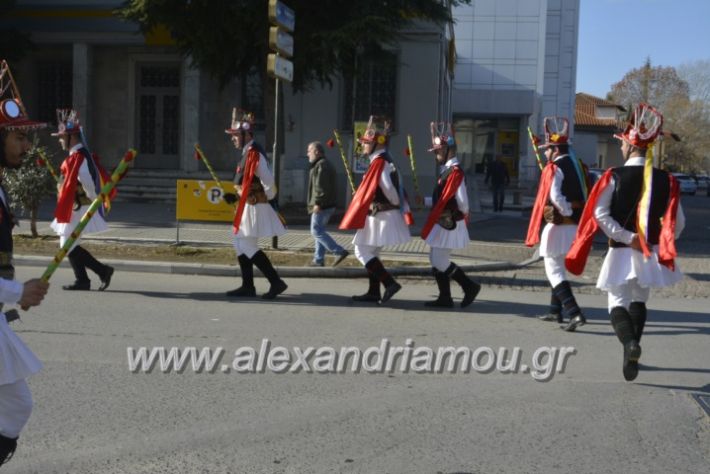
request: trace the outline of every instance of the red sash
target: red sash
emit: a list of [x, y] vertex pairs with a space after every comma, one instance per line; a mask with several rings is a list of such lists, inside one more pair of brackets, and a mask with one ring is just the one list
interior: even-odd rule
[[435, 224], [439, 218], [446, 205], [455, 195], [464, 178], [464, 173], [459, 167], [455, 167], [454, 169], [448, 177], [442, 193], [437, 202], [430, 212], [426, 222], [421, 232], [422, 239], [426, 239]]
[[245, 168], [242, 180], [241, 191], [233, 223], [233, 233], [238, 234], [247, 198], [251, 188], [251, 184], [260, 160], [260, 154], [256, 148], [250, 147], [247, 153]]
[[380, 177], [386, 163], [385, 158], [377, 157], [370, 164], [367, 171], [352, 200], [339, 226], [340, 230], [353, 229], [360, 229], [364, 227], [369, 212], [369, 208], [378, 187]]
[[557, 166], [553, 162], [548, 162], [542, 173], [536, 198], [530, 220], [525, 245], [531, 247], [540, 242], [540, 229], [543, 218], [544, 208], [547, 202]]

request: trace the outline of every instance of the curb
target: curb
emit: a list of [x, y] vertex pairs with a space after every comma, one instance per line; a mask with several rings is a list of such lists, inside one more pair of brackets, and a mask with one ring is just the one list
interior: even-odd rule
[[[235, 265], [229, 265], [165, 262], [159, 261], [138, 261], [105, 259], [104, 262], [119, 270], [124, 270], [136, 272], [190, 275], [222, 276], [235, 277], [240, 275], [239, 267]], [[367, 274], [364, 268], [345, 267], [341, 268], [325, 267], [288, 267], [283, 266], [277, 267], [281, 277], [298, 278], [365, 278]], [[539, 261], [540, 257], [534, 257], [519, 263], [505, 262], [496, 262], [459, 266], [466, 272], [502, 271], [520, 269]], [[431, 276], [431, 266], [398, 266], [388, 269], [393, 276]], [[14, 260], [14, 265], [45, 267], [52, 261], [54, 257], [45, 256], [15, 255]], [[63, 260], [61, 267], [69, 267], [67, 262]]]

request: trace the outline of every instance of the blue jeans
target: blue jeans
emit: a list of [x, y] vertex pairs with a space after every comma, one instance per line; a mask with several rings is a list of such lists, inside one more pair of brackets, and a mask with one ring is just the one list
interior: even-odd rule
[[335, 254], [342, 254], [345, 250], [342, 246], [338, 245], [332, 237], [326, 232], [325, 228], [330, 218], [336, 209], [333, 207], [325, 210], [321, 209], [320, 213], [312, 213], [310, 227], [311, 233], [315, 240], [315, 250], [313, 262], [320, 264], [324, 262], [326, 249]]

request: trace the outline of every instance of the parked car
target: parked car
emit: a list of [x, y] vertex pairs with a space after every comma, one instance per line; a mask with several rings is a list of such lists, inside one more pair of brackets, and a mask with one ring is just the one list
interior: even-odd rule
[[697, 189], [700, 191], [709, 189], [708, 188], [708, 186], [710, 181], [710, 177], [709, 177], [705, 175], [697, 175], [692, 177], [695, 179], [697, 185]]
[[686, 194], [695, 195], [697, 191], [697, 185], [694, 179], [687, 174], [679, 173], [672, 173], [673, 176], [679, 181], [681, 194]]

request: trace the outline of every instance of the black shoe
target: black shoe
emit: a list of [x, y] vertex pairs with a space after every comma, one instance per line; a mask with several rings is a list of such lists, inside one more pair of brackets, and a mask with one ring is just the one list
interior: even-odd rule
[[480, 284], [472, 281], [472, 285], [466, 289], [464, 297], [461, 303], [461, 308], [464, 308], [468, 306], [473, 303], [479, 292], [480, 292], [481, 288]]
[[335, 267], [341, 263], [346, 257], [350, 255], [350, 253], [346, 250], [344, 250], [343, 253], [339, 254], [335, 259], [332, 265], [332, 267]]
[[638, 361], [641, 355], [641, 347], [637, 341], [633, 340], [624, 345], [624, 349], [623, 364], [622, 368], [624, 377], [626, 381], [632, 381], [638, 376]]
[[324, 267], [324, 263], [322, 262], [319, 263], [319, 262], [312, 261], [306, 265], [309, 267]]
[[65, 285], [61, 287], [65, 290], [72, 291], [89, 291], [90, 289], [90, 281], [75, 281], [74, 283], [70, 285]]
[[451, 308], [454, 306], [454, 302], [452, 298], [450, 297], [446, 298], [442, 298], [440, 295], [440, 297], [433, 301], [425, 302], [424, 305], [428, 307], [442, 307]]
[[255, 287], [245, 287], [243, 286], [227, 292], [226, 291], [226, 296], [231, 297], [256, 297], [256, 292]]
[[395, 283], [390, 284], [390, 286], [386, 287], [383, 295], [381, 301], [381, 303], [385, 303], [391, 299], [397, 292], [401, 290], [402, 286], [399, 284], [395, 282]]
[[107, 266], [104, 275], [101, 279], [101, 284], [99, 288], [98, 287], [98, 291], [104, 291], [110, 284], [112, 276], [114, 272], [114, 268], [110, 266]]
[[569, 332], [573, 332], [580, 326], [586, 324], [586, 319], [581, 313], [569, 319], [568, 325], [560, 326], [563, 330]]
[[544, 315], [538, 316], [538, 320], [539, 319], [543, 321], [555, 321], [559, 323], [563, 323], [563, 319], [561, 315], [562, 314], [549, 313]]
[[288, 287], [284, 281], [279, 279], [279, 280], [272, 284], [268, 292], [262, 295], [262, 299], [272, 300], [276, 298], [280, 294], [284, 292]]
[[380, 298], [380, 295], [374, 294], [366, 293], [362, 295], [354, 295], [352, 296], [352, 300], [359, 302], [379, 302]]
[[0, 466], [6, 463], [12, 458], [17, 446], [17, 442], [18, 438], [11, 438], [0, 435]]

